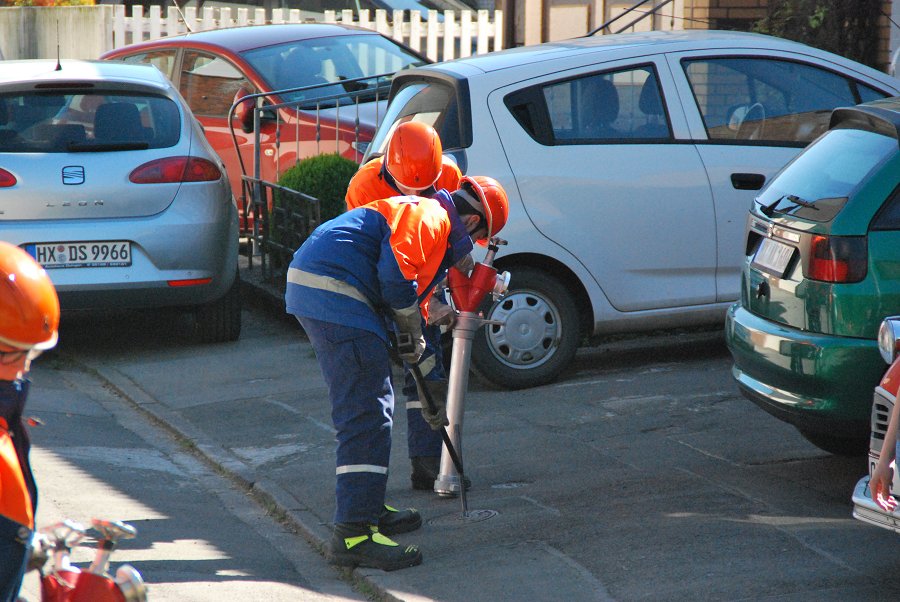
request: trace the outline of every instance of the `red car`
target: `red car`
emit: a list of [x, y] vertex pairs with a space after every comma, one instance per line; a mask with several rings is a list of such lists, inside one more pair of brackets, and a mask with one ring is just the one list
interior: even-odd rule
[[[174, 83], [203, 127], [210, 143], [225, 163], [234, 195], [242, 209], [246, 200], [241, 180], [244, 169], [249, 176], [254, 174], [253, 111], [236, 111], [230, 128], [228, 113], [237, 99], [250, 94], [267, 94], [264, 101], [274, 107], [265, 113], [260, 126], [260, 178], [275, 183], [279, 175], [302, 158], [321, 153], [337, 152], [359, 162], [386, 107], [388, 79], [375, 77], [428, 63], [428, 59], [396, 41], [370, 30], [341, 25], [315, 24], [283, 24], [250, 26], [198, 32], [135, 44], [105, 53], [101, 59], [154, 64]], [[242, 231], [249, 231], [250, 222], [242, 218]], [[241, 158], [236, 153], [232, 131], [236, 136]]]

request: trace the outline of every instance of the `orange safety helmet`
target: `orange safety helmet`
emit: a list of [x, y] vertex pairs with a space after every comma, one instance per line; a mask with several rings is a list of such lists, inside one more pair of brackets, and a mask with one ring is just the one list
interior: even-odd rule
[[468, 191], [480, 201], [481, 207], [474, 208], [482, 213], [487, 224], [487, 237], [474, 241], [480, 245], [485, 246], [490, 238], [496, 235], [507, 223], [509, 212], [509, 204], [507, 195], [500, 183], [491, 177], [483, 176], [463, 176], [460, 181], [460, 188]]
[[442, 147], [440, 139], [433, 127], [421, 122], [410, 121], [399, 124], [389, 139], [384, 160], [384, 165], [387, 171], [396, 182], [404, 187], [416, 190], [423, 190], [432, 186], [440, 178], [442, 167]]
[[30, 255], [20, 248], [6, 242], [0, 241], [0, 345], [19, 350], [44, 350], [54, 347], [57, 341], [60, 311], [57, 293], [47, 273]]

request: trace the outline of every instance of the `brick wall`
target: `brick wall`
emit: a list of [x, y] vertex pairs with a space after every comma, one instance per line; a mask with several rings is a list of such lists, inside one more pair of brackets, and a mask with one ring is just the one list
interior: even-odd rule
[[686, 27], [702, 29], [720, 29], [747, 30], [751, 27], [753, 22], [766, 16], [767, 6], [767, 0], [694, 0], [685, 4], [693, 4], [691, 9], [686, 8], [686, 12], [690, 10], [692, 20], [687, 23]]
[[[685, 9], [686, 17], [685, 28], [704, 29], [727, 29], [747, 31], [751, 28], [753, 22], [767, 15], [768, 0], [685, 0]], [[891, 23], [887, 15], [891, 14], [891, 0], [882, 0], [882, 16], [879, 20], [877, 33], [879, 40], [879, 48], [878, 69], [886, 71], [889, 62]]]
[[892, 4], [891, 0], [882, 0], [882, 15], [879, 20], [877, 33], [879, 41], [879, 63], [878, 68], [883, 71], [888, 71], [888, 67], [890, 59], [891, 41], [891, 35], [893, 26], [889, 17], [892, 13]]

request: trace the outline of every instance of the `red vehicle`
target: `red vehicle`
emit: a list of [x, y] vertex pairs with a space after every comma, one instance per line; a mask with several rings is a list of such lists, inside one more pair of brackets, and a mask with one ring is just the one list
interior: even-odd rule
[[[343, 25], [313, 24], [281, 24], [220, 29], [162, 38], [121, 48], [104, 54], [101, 59], [154, 64], [174, 83], [205, 130], [207, 138], [225, 163], [239, 208], [247, 207], [241, 175], [254, 175], [255, 140], [259, 137], [260, 179], [271, 182], [300, 159], [320, 153], [336, 153], [359, 162], [385, 109], [390, 75], [399, 70], [425, 64], [430, 61], [409, 48], [374, 31]], [[253, 130], [253, 111], [230, 111], [235, 102], [243, 96], [264, 93], [264, 102], [273, 108], [264, 112], [258, 133]], [[248, 220], [242, 218], [242, 232], [250, 230]]]
[[[92, 519], [92, 530], [98, 533], [95, 558], [89, 567], [82, 569], [71, 564], [71, 550], [79, 544], [88, 531], [79, 523], [68, 520], [41, 530], [37, 549], [44, 566], [40, 567], [41, 577], [41, 602], [147, 602], [147, 588], [140, 573], [130, 565], [120, 565], [113, 576], [109, 571], [109, 559], [119, 540], [133, 538], [136, 534], [135, 528], [120, 521]], [[48, 561], [47, 557], [52, 551], [52, 560]]]
[[878, 347], [883, 359], [888, 363], [889, 367], [874, 391], [871, 418], [871, 432], [868, 456], [868, 474], [860, 479], [856, 485], [852, 496], [854, 517], [866, 523], [888, 529], [900, 533], [900, 474], [894, 461], [891, 463], [893, 474], [890, 496], [879, 503], [874, 497], [869, 485], [870, 477], [883, 451], [890, 419], [900, 388], [900, 316], [892, 316], [884, 319], [878, 333]]

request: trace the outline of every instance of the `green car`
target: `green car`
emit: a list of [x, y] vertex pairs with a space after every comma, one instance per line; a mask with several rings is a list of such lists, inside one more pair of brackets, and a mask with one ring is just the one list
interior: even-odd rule
[[836, 454], [864, 453], [868, 445], [872, 392], [885, 370], [875, 341], [882, 318], [900, 313], [900, 97], [833, 110], [829, 130], [786, 166], [757, 197], [749, 214], [740, 301], [727, 310], [725, 339], [734, 359], [733, 375], [743, 395], [771, 414], [795, 426], [813, 445]]

